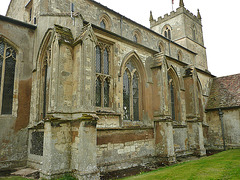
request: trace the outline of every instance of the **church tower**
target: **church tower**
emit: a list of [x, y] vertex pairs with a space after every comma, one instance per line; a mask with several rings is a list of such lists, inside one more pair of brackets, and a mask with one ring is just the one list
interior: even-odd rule
[[196, 53], [197, 53], [194, 65], [199, 68], [203, 70], [207, 70], [208, 68], [207, 66], [206, 49], [204, 45], [201, 16], [199, 11], [198, 9], [197, 16], [196, 16], [186, 9], [183, 0], [179, 0], [179, 7], [175, 10], [177, 11], [173, 11], [169, 14], [165, 14], [164, 17], [160, 17], [156, 20], [152, 17], [152, 12], [150, 12], [150, 29], [179, 44]]

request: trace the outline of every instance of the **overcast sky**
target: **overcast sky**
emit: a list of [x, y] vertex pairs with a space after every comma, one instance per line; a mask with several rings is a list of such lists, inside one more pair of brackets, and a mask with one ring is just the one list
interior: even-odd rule
[[[184, 0], [185, 7], [190, 10], [193, 14], [197, 15], [197, 9], [200, 9], [200, 11], [202, 18], [203, 29], [205, 46], [207, 50], [208, 67], [210, 72], [214, 75], [219, 76], [223, 76], [240, 73], [240, 11], [240, 0], [227, 0], [229, 1], [221, 0]], [[102, 4], [139, 23], [150, 28], [149, 19], [150, 10], [152, 10], [154, 19], [156, 19], [161, 16], [172, 11], [172, 0], [149, 0], [145, 1], [135, 0], [95, 0]], [[0, 14], [5, 15], [10, 0], [0, 0]], [[179, 5], [179, 0], [174, 0], [174, 11]]]

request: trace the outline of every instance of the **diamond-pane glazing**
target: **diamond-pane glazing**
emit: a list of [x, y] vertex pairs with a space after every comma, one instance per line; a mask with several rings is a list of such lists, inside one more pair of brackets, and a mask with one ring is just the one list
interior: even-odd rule
[[3, 58], [4, 52], [5, 45], [3, 41], [0, 41], [0, 56], [2, 56]]
[[106, 79], [104, 82], [104, 107], [109, 107], [109, 83]]
[[5, 72], [4, 83], [3, 90], [2, 107], [2, 114], [11, 114], [12, 112], [13, 95], [14, 83], [15, 65], [15, 60], [13, 60], [13, 57], [10, 57], [6, 59], [5, 64]]
[[104, 52], [104, 74], [109, 74], [109, 57], [107, 49], [105, 49]]
[[133, 90], [133, 117], [135, 121], [139, 120], [139, 92], [138, 81], [138, 77], [137, 72], [135, 72], [133, 78], [132, 84]]
[[130, 120], [130, 81], [127, 73], [125, 70], [123, 77], [123, 106], [124, 114], [123, 119], [126, 120]]
[[99, 46], [97, 46], [96, 49], [96, 73], [101, 73], [101, 50]]
[[101, 106], [101, 82], [99, 76], [96, 81], [96, 106]]

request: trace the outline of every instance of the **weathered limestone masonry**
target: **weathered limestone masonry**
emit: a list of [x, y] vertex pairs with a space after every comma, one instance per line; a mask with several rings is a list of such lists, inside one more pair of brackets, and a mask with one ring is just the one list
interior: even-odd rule
[[[3, 88], [1, 90], [1, 105], [0, 128], [0, 169], [6, 169], [10, 167], [21, 166], [26, 165], [27, 157], [28, 135], [28, 131], [27, 127], [29, 123], [31, 90], [32, 82], [31, 72], [32, 68], [32, 61], [34, 42], [34, 34], [35, 26], [14, 20], [6, 17], [0, 16], [0, 45], [1, 77], [1, 87], [3, 87], [3, 83], [5, 88], [12, 94], [8, 94], [5, 90], [3, 95]], [[8, 106], [12, 101], [12, 107]], [[6, 76], [4, 83], [3, 77]], [[9, 62], [11, 66], [7, 66]], [[5, 103], [5, 98], [8, 98]]]
[[[239, 147], [240, 126], [239, 107], [239, 75], [217, 79], [208, 71], [206, 55], [206, 49], [204, 45], [200, 12], [195, 16], [186, 9], [182, 0], [177, 10], [155, 20], [150, 12], [150, 29], [147, 28], [92, 0], [68, 0], [60, 1], [38, 0], [11, 0], [7, 13], [8, 17], [0, 16], [0, 115], [0, 170], [23, 166], [39, 169], [41, 177], [49, 179], [59, 176], [65, 173], [71, 173], [79, 179], [99, 179], [101, 175], [111, 172], [139, 166], [145, 166], [161, 163], [169, 164], [175, 163], [178, 158], [192, 155], [197, 156], [206, 156], [206, 150]], [[74, 4], [74, 12], [69, 11], [70, 3]]]

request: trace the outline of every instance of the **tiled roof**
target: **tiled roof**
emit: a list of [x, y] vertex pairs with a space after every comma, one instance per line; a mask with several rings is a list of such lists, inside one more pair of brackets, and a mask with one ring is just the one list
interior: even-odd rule
[[227, 76], [216, 78], [214, 78], [213, 81], [210, 94], [207, 105], [206, 109], [210, 109], [223, 108], [237, 107], [240, 106], [240, 74], [236, 74], [234, 75]]

